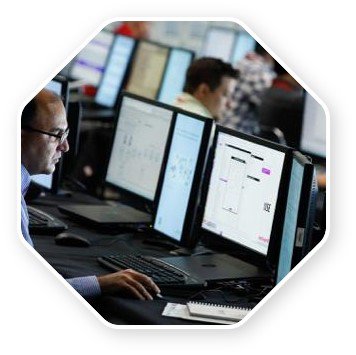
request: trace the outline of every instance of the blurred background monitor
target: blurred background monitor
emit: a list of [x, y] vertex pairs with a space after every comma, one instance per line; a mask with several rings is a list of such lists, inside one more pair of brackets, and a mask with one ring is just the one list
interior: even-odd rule
[[64, 76], [58, 75], [57, 74], [45, 87], [45, 88], [53, 92], [62, 98], [63, 103], [66, 110], [68, 109], [69, 93], [68, 85], [68, 81]]
[[226, 62], [231, 62], [231, 57], [233, 52], [236, 39], [236, 30], [220, 27], [208, 27], [202, 48], [201, 57], [211, 57], [218, 58]]
[[303, 116], [302, 129], [300, 148], [303, 152], [309, 153], [317, 157], [326, 158], [326, 117], [325, 112], [321, 105], [308, 93], [306, 93], [305, 100]]
[[156, 99], [159, 90], [169, 53], [169, 47], [161, 45], [156, 43], [144, 41], [140, 41], [137, 47], [133, 61], [132, 67], [126, 88], [128, 92], [142, 96], [151, 99]]
[[81, 80], [86, 84], [90, 84], [94, 86], [98, 86], [102, 75], [110, 48], [114, 38], [114, 34], [107, 31], [101, 31], [90, 41], [74, 59], [69, 70], [69, 76], [74, 79]]
[[172, 104], [178, 95], [183, 91], [186, 75], [187, 70], [191, 63], [194, 57], [194, 53], [188, 50], [180, 48], [171, 48], [168, 61], [166, 67], [162, 81], [158, 96], [158, 101], [168, 104]]
[[134, 50], [136, 41], [133, 38], [117, 35], [114, 40], [112, 47], [107, 59], [106, 66], [95, 97], [95, 103], [99, 104], [106, 107], [113, 108], [117, 102], [119, 94], [123, 86]]
[[240, 61], [245, 57], [247, 53], [252, 52], [254, 52], [256, 46], [256, 42], [254, 38], [247, 32], [242, 31], [238, 33], [232, 55], [231, 61], [233, 65], [234, 65]]

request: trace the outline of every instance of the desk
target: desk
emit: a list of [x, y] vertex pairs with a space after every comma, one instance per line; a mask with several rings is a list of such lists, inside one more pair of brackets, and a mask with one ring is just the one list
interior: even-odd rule
[[[89, 248], [60, 246], [55, 244], [53, 236], [41, 235], [32, 236], [36, 250], [46, 259], [51, 266], [65, 278], [93, 275], [100, 276], [109, 272], [97, 262], [96, 257], [112, 253], [135, 252], [145, 253], [155, 256], [167, 256], [168, 252], [159, 247], [143, 244], [144, 237], [143, 233], [128, 233], [116, 235], [109, 235], [97, 232], [71, 221], [68, 217], [60, 214], [55, 205], [83, 202], [100, 203], [99, 200], [80, 194], [75, 194], [71, 197], [48, 197], [36, 201], [36, 206], [67, 223], [70, 231], [77, 233], [86, 237], [92, 244]], [[163, 310], [167, 302], [186, 303], [188, 297], [167, 295], [163, 298], [151, 301], [143, 301], [124, 298], [116, 296], [102, 296], [89, 302], [108, 322], [115, 324], [121, 324], [186, 325], [207, 324], [161, 316]], [[226, 298], [222, 291], [205, 291], [201, 293], [194, 292], [198, 297], [194, 299], [206, 302], [226, 303]], [[252, 306], [231, 293], [229, 305], [243, 304]]]

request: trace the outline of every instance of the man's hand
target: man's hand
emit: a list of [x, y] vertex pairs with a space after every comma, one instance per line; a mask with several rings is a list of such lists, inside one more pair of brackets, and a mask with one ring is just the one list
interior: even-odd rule
[[145, 275], [137, 272], [131, 269], [127, 269], [114, 273], [98, 277], [98, 281], [103, 294], [112, 294], [117, 293], [125, 295], [129, 295], [142, 300], [153, 300], [152, 294], [156, 294], [160, 293], [160, 289], [158, 287], [153, 281], [152, 279]]

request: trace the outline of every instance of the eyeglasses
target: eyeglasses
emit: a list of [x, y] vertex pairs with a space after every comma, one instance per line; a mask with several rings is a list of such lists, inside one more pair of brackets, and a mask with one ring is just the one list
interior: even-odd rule
[[67, 128], [64, 132], [57, 134], [33, 128], [34, 127], [27, 126], [23, 126], [20, 128], [34, 132], [36, 132], [50, 136], [54, 137], [58, 139], [60, 145], [64, 143], [64, 142], [67, 138], [69, 134], [69, 128]]

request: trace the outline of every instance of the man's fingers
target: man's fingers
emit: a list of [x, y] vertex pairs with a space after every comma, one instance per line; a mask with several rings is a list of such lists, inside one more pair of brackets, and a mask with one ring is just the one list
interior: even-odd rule
[[132, 278], [126, 281], [132, 287], [145, 299], [152, 300], [153, 298], [151, 295], [143, 285], [139, 282]]
[[137, 296], [135, 297], [141, 300], [146, 300], [146, 298], [133, 286], [127, 282], [122, 286], [124, 286], [123, 288], [132, 295]]
[[141, 273], [134, 271], [136, 270], [128, 269], [130, 270], [126, 270], [133, 276], [135, 280], [139, 282], [147, 289], [151, 290], [156, 294], [161, 293], [161, 291], [159, 288], [150, 277]]

